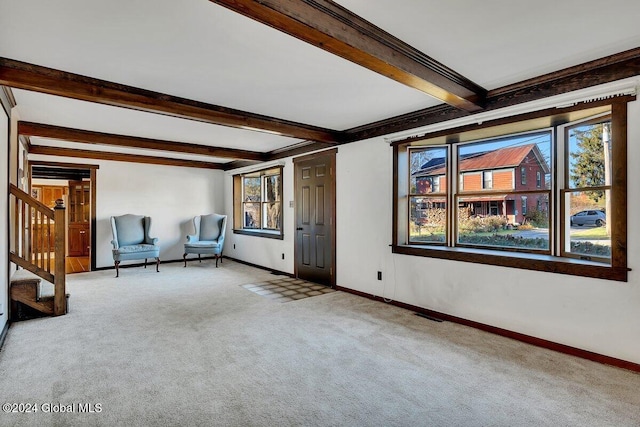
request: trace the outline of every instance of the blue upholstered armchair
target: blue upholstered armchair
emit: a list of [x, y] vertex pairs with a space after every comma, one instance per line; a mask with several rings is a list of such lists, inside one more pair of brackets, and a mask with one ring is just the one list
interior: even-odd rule
[[116, 272], [116, 277], [119, 277], [119, 265], [121, 261], [141, 259], [145, 259], [145, 269], [146, 267], [148, 258], [155, 258], [156, 262], [156, 271], [159, 271], [159, 266], [160, 262], [159, 255], [160, 249], [157, 238], [149, 237], [149, 232], [151, 225], [151, 218], [139, 215], [126, 214], [121, 216], [114, 216], [110, 217], [113, 237], [112, 243], [113, 245], [113, 255]]
[[198, 258], [201, 263], [200, 254], [210, 254], [214, 256], [216, 260], [216, 269], [218, 266], [218, 259], [221, 259], [224, 244], [227, 216], [216, 214], [195, 216], [193, 220], [195, 230], [195, 234], [187, 236], [187, 242], [184, 246], [184, 257], [185, 268], [187, 264], [186, 259], [187, 254], [198, 254]]

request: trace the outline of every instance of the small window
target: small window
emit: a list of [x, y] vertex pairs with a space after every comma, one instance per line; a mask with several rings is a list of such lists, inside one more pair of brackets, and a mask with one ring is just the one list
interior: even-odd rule
[[527, 181], [527, 172], [525, 167], [521, 167], [521, 183], [522, 185], [526, 185]]
[[523, 217], [525, 215], [527, 215], [527, 198], [526, 196], [522, 196], [521, 199], [522, 213]]
[[493, 187], [493, 172], [491, 171], [484, 171], [482, 174], [483, 178], [482, 187], [484, 189], [492, 189]]
[[282, 166], [234, 176], [234, 233], [258, 235], [269, 237], [282, 238]]
[[538, 171], [536, 173], [536, 186], [537, 188], [541, 188], [541, 173], [542, 172]]

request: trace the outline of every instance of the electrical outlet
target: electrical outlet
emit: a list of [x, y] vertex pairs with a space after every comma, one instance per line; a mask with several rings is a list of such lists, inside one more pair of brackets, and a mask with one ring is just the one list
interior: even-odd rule
[[282, 260], [286, 259], [285, 258], [285, 254], [283, 252], [282, 254]]
[[377, 280], [382, 280], [382, 273], [383, 272], [379, 271], [377, 273]]
[[236, 245], [234, 243], [233, 245], [233, 249], [236, 249]]

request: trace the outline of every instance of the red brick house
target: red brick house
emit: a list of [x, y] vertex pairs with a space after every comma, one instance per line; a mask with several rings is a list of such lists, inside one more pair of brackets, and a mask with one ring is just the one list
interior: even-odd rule
[[[459, 207], [468, 209], [471, 215], [486, 216], [494, 215], [506, 217], [509, 224], [523, 223], [526, 213], [532, 210], [548, 211], [548, 198], [546, 194], [539, 193], [525, 194], [508, 194], [512, 191], [543, 190], [547, 188], [546, 176], [549, 172], [549, 167], [536, 143], [513, 147], [507, 147], [495, 150], [465, 155], [459, 165], [459, 193], [474, 193], [459, 200]], [[416, 180], [416, 194], [445, 193], [447, 183], [443, 158], [435, 158], [424, 164], [418, 172], [414, 173]], [[504, 191], [506, 194], [494, 194], [483, 196], [476, 193]]]

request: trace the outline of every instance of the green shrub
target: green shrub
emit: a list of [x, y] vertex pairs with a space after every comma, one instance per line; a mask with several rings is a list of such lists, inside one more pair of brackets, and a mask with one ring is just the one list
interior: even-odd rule
[[536, 209], [532, 209], [534, 210], [529, 210], [525, 217], [525, 223], [531, 224], [535, 227], [540, 228], [548, 228], [549, 224], [548, 217], [548, 212], [540, 211]]

